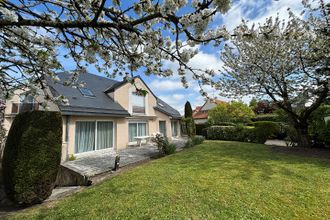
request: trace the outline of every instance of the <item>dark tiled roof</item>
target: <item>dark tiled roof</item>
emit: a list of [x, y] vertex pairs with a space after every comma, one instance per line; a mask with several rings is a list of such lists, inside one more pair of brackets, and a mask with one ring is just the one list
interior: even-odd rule
[[[49, 79], [47, 80], [50, 87], [50, 89], [54, 96], [62, 95], [69, 100], [69, 105], [60, 105], [59, 107], [63, 115], [107, 115], [120, 116], [124, 117], [130, 115], [124, 108], [103, 92], [109, 87], [119, 82], [117, 81], [103, 77], [92, 74], [87, 73], [79, 75], [78, 83], [86, 83], [84, 88], [88, 88], [96, 97], [87, 97], [82, 94], [79, 89], [68, 86], [65, 86], [59, 83], [55, 83]], [[71, 76], [67, 73], [59, 73], [58, 76], [63, 83], [67, 79]]]
[[[51, 80], [47, 79], [48, 84], [52, 93], [54, 96], [63, 95], [69, 100], [69, 105], [60, 105], [59, 107], [63, 115], [109, 115], [119, 117], [126, 117], [131, 115], [123, 107], [106, 94], [106, 92], [113, 91], [128, 82], [124, 81], [121, 82], [107, 78], [92, 74], [87, 73], [79, 75], [78, 83], [85, 83], [85, 87], [92, 91], [95, 97], [87, 97], [83, 95], [77, 88], [73, 88], [69, 86], [65, 86], [59, 83], [55, 83]], [[163, 101], [158, 98], [152, 93], [156, 97], [157, 101], [157, 106], [153, 108], [159, 111], [176, 119], [182, 118], [180, 114], [177, 110], [173, 108]], [[62, 82], [69, 78], [71, 76], [67, 73], [58, 73], [58, 76]]]
[[159, 111], [165, 114], [170, 116], [174, 119], [180, 119], [182, 117], [180, 113], [175, 109], [169, 105], [167, 103], [156, 97], [157, 101], [157, 106], [155, 107], [154, 108]]

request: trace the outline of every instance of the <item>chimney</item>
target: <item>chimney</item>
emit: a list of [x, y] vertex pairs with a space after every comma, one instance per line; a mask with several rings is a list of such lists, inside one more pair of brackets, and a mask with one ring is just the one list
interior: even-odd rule
[[128, 81], [130, 77], [128, 72], [126, 72], [124, 78], [123, 76], [123, 81]]

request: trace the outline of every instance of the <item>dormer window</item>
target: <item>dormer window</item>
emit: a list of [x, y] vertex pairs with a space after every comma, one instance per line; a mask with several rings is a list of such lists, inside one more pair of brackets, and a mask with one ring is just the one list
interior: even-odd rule
[[90, 97], [95, 97], [95, 96], [92, 91], [87, 88], [78, 88], [80, 92], [81, 92], [83, 96]]
[[146, 106], [145, 100], [145, 96], [141, 95], [136, 92], [132, 92], [132, 113], [135, 114], [145, 114], [146, 112], [146, 111], [145, 104]]
[[28, 111], [38, 110], [39, 108], [39, 104], [35, 102], [34, 97], [31, 95], [22, 95], [20, 98], [20, 102], [16, 102], [12, 103], [12, 107], [11, 112], [12, 114], [16, 114]]

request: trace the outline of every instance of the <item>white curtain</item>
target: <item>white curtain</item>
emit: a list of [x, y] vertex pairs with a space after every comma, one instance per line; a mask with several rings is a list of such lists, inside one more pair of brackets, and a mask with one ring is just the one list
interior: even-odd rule
[[163, 134], [165, 137], [166, 135], [166, 121], [159, 121], [159, 132]]
[[177, 121], [173, 121], [171, 122], [172, 126], [172, 136], [174, 137], [178, 135], [178, 132]]
[[139, 123], [138, 126], [138, 136], [146, 136], [146, 123]]
[[129, 124], [129, 142], [134, 142], [135, 140], [134, 138], [138, 136], [146, 136], [147, 134], [147, 124], [145, 123], [132, 122], [130, 123]]
[[131, 142], [135, 141], [134, 139], [137, 135], [137, 123], [129, 123], [129, 142]]
[[76, 122], [75, 143], [76, 146], [75, 147], [76, 153], [91, 151], [95, 150], [95, 122]]
[[98, 123], [97, 121], [97, 149], [102, 149], [109, 148], [113, 147], [113, 123], [111, 122], [103, 122], [99, 121]]

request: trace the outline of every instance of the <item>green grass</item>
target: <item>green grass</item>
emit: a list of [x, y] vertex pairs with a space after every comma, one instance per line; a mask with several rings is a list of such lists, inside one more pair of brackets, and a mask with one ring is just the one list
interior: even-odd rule
[[160, 159], [125, 172], [113, 178], [53, 204], [49, 206], [42, 205], [27, 211], [20, 213], [12, 217], [19, 219], [43, 218], [52, 219], [206, 219], [330, 219], [330, 162], [326, 160], [289, 155], [274, 152], [268, 147], [263, 145], [234, 142], [208, 141], [202, 144], [179, 153]]

